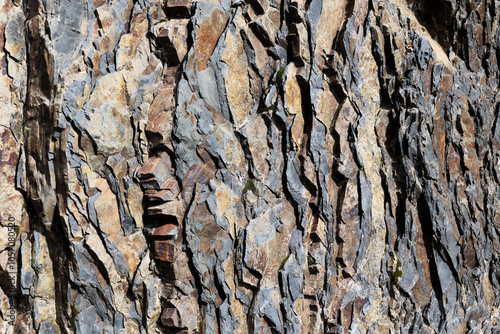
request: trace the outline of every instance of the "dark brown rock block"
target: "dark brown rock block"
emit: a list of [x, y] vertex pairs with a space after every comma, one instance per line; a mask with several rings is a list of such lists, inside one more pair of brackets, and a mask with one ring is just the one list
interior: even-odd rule
[[141, 186], [146, 190], [157, 190], [168, 189], [169, 185], [172, 186], [172, 183], [177, 182], [172, 177], [172, 168], [169, 155], [164, 152], [162, 152], [156, 157], [148, 159], [142, 167], [137, 171], [137, 175], [141, 183]]
[[155, 258], [161, 261], [172, 263], [175, 261], [176, 251], [177, 253], [177, 248], [173, 240], [156, 240], [154, 241], [155, 251]]
[[162, 324], [167, 327], [172, 327], [179, 328], [181, 325], [181, 321], [179, 311], [174, 307], [167, 307], [163, 310], [162, 314], [161, 319]]

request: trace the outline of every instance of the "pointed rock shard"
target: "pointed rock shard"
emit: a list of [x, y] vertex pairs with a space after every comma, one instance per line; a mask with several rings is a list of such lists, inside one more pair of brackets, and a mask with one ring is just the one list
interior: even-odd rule
[[275, 8], [269, 7], [265, 14], [258, 17], [253, 21], [249, 25], [255, 34], [261, 41], [266, 47], [271, 47], [275, 44], [275, 40], [280, 24], [280, 12]]
[[216, 7], [202, 22], [197, 22], [198, 28], [196, 31], [196, 41], [194, 45], [197, 63], [197, 71], [200, 72], [206, 69], [209, 59], [213, 52], [219, 38], [224, 30], [228, 16]]
[[155, 238], [159, 238], [166, 237], [164, 238], [173, 237], [177, 237], [178, 231], [178, 226], [173, 224], [164, 224], [154, 229], [152, 234]]
[[169, 66], [174, 66], [179, 64], [184, 58], [188, 50], [187, 45], [188, 30], [187, 26], [190, 20], [186, 19], [173, 19], [166, 22], [162, 22], [155, 27], [155, 34], [163, 49]]
[[175, 218], [177, 224], [182, 222], [184, 214], [184, 207], [183, 202], [179, 200], [180, 201], [172, 201], [156, 206], [147, 208], [147, 214], [151, 216], [161, 216], [169, 218]]
[[175, 80], [176, 66], [174, 69], [165, 71], [164, 83], [158, 91], [151, 105], [148, 121], [146, 127], [146, 134], [150, 147], [166, 147], [172, 151], [174, 150], [170, 141], [173, 123], [173, 112], [175, 109]]

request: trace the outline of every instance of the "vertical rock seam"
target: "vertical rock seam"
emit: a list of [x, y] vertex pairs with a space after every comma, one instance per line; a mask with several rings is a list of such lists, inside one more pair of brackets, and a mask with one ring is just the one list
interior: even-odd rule
[[243, 0], [206, 1], [188, 0], [4, 0], [0, 7], [0, 154], [1, 216], [0, 241], [0, 332], [5, 333], [410, 333], [500, 333], [500, 74], [500, 0], [311, 0], [307, 1]]

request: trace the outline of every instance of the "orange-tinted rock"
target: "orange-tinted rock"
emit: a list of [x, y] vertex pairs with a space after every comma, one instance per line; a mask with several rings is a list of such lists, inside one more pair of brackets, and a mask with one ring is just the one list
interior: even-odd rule
[[228, 16], [218, 9], [214, 9], [211, 15], [207, 17], [204, 21], [198, 24], [198, 28], [196, 31], [196, 38], [195, 49], [197, 65], [197, 70], [202, 71], [206, 69], [208, 61], [213, 52], [217, 42], [225, 27]]
[[176, 237], [178, 233], [178, 226], [173, 224], [165, 224], [155, 228], [153, 231], [152, 236], [156, 238], [161, 238]]
[[[146, 127], [146, 133], [149, 143], [153, 147], [158, 147], [165, 146], [172, 150], [170, 140], [173, 122], [173, 112], [175, 108], [175, 101], [174, 97], [175, 91], [175, 85], [168, 83], [166, 83], [161, 86], [156, 95], [151, 106], [149, 117]], [[167, 79], [171, 79], [175, 72], [169, 72]]]

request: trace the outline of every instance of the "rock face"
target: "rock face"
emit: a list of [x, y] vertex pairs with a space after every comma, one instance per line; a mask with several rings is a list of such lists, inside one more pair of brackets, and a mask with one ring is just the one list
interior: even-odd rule
[[500, 0], [425, 0], [198, 1], [194, 0], [3, 0], [0, 10], [0, 108], [1, 235], [0, 240], [0, 333], [500, 333], [500, 71]]

